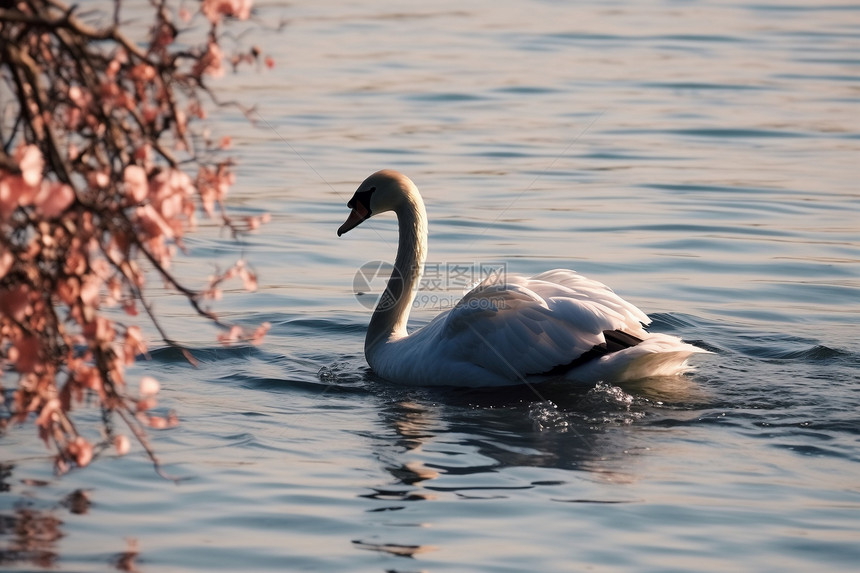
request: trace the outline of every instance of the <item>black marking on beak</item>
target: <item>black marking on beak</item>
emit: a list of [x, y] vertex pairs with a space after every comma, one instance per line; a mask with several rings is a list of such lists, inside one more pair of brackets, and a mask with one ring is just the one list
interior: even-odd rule
[[376, 189], [376, 187], [372, 187], [365, 191], [357, 191], [346, 205], [352, 210], [348, 218], [337, 231], [337, 235], [340, 236], [345, 233], [354, 228], [372, 216], [372, 212], [370, 208], [371, 195]]

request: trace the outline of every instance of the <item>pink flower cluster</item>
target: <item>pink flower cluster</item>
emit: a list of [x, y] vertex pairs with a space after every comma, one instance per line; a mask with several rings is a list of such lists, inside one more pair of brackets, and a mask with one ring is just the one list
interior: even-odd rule
[[203, 0], [201, 10], [206, 17], [214, 24], [220, 23], [222, 16], [234, 17], [240, 20], [247, 20], [250, 16], [252, 5], [252, 0]]
[[147, 169], [137, 164], [126, 165], [123, 174], [123, 183], [127, 206], [134, 208], [133, 220], [139, 235], [150, 252], [166, 270], [174, 253], [173, 243], [180, 244], [186, 227], [194, 227], [196, 219], [195, 215], [196, 207], [194, 200], [197, 190], [194, 181], [184, 172], [175, 168], [159, 168], [151, 166]]
[[[74, 202], [75, 196], [73, 189], [67, 184], [43, 179], [44, 159], [37, 145], [19, 145], [13, 157], [18, 164], [21, 174], [14, 174], [0, 169], [0, 221], [8, 219], [17, 207], [33, 207], [37, 215], [49, 219], [56, 218]], [[0, 271], [2, 271], [2, 262], [0, 262]]]

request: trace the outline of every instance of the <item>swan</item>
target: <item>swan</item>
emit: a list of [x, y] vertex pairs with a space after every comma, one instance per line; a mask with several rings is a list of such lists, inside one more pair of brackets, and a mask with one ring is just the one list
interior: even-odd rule
[[392, 210], [398, 219], [399, 239], [393, 272], [369, 322], [364, 349], [366, 360], [375, 373], [386, 380], [407, 385], [487, 387], [538, 383], [561, 378], [581, 384], [593, 384], [601, 380], [619, 382], [651, 376], [678, 374], [688, 370], [687, 359], [693, 353], [706, 352], [671, 335], [646, 332], [647, 315], [603, 284], [569, 270], [555, 269], [531, 277], [491, 275], [468, 292], [458, 303], [412, 334], [407, 334], [407, 322], [426, 257], [428, 229], [425, 207], [417, 186], [406, 176], [394, 170], [381, 170], [364, 180], [346, 206], [352, 211], [336, 232], [339, 237], [373, 216]]

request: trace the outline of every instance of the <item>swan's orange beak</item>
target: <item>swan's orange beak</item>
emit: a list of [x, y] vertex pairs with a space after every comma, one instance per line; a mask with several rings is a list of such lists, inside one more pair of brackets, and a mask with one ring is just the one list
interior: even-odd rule
[[352, 210], [346, 221], [338, 228], [337, 233], [339, 237], [343, 234], [356, 227], [357, 226], [369, 217], [369, 213], [365, 207], [359, 202], [355, 202], [355, 206]]

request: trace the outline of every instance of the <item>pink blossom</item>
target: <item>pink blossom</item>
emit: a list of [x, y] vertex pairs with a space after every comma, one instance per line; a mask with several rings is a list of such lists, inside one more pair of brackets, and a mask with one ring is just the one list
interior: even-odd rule
[[224, 281], [229, 280], [238, 276], [239, 270], [243, 261], [238, 261], [235, 265], [226, 270], [220, 278], [219, 281]]
[[224, 169], [219, 168], [217, 181], [218, 197], [219, 201], [225, 199], [231, 185], [235, 184], [235, 174]]
[[10, 217], [17, 207], [22, 207], [30, 205], [33, 201], [33, 197], [38, 190], [38, 186], [32, 186], [27, 183], [22, 175], [11, 175], [4, 172], [0, 172], [0, 220]]
[[204, 298], [212, 300], [221, 300], [223, 293], [221, 289], [214, 287], [210, 287], [212, 288], [207, 289], [202, 293]]
[[151, 82], [156, 76], [156, 72], [155, 68], [147, 64], [141, 63], [132, 67], [129, 73], [129, 77], [133, 80], [143, 82]]
[[162, 23], [153, 28], [151, 44], [151, 50], [162, 50], [174, 42], [177, 31], [172, 24], [163, 21]]
[[134, 299], [127, 299], [123, 304], [123, 310], [130, 316], [137, 316], [138, 314], [137, 308]]
[[43, 181], [40, 189], [34, 200], [36, 208], [47, 218], [55, 218], [64, 212], [75, 200], [75, 194], [72, 188], [68, 185], [64, 183]]
[[2, 221], [10, 216], [14, 211], [17, 206], [16, 189], [20, 184], [13, 184], [13, 179], [21, 179], [19, 177], [8, 175], [6, 172], [0, 171], [0, 221]]
[[103, 188], [107, 187], [110, 182], [110, 178], [107, 172], [102, 171], [94, 173], [93, 180], [98, 187]]
[[126, 364], [131, 364], [135, 356], [146, 352], [146, 345], [140, 327], [136, 326], [129, 326], [126, 331], [124, 345], [126, 357]]
[[36, 145], [31, 144], [17, 148], [14, 158], [18, 161], [24, 183], [30, 187], [36, 187], [41, 183], [44, 164], [42, 153]]
[[251, 271], [243, 265], [243, 266], [239, 268], [238, 274], [242, 281], [245, 289], [250, 292], [255, 292], [257, 289], [257, 279], [256, 274]]
[[[123, 386], [125, 385], [124, 365], [118, 361], [113, 361], [110, 365], [109, 374], [116, 385]], [[110, 341], [114, 341], [115, 333], [113, 329], [113, 322], [107, 321], [111, 329], [110, 336]]]
[[109, 263], [103, 258], [97, 258], [91, 261], [91, 266], [95, 274], [103, 280], [106, 280], [110, 278], [112, 274], [112, 269]]
[[204, 210], [209, 217], [214, 216], [214, 209], [217, 198], [216, 196], [217, 192], [213, 183], [215, 176], [212, 170], [204, 166], [200, 166], [197, 177], [197, 186], [198, 190]]
[[84, 467], [89, 464], [93, 457], [93, 446], [85, 439], [81, 436], [76, 436], [73, 441], [69, 444], [68, 449], [69, 454], [75, 459], [76, 464], [80, 467]]
[[61, 413], [61, 404], [60, 400], [56, 398], [52, 398], [45, 403], [42, 407], [35, 423], [40, 427], [47, 430], [55, 420], [57, 414]]
[[62, 302], [70, 306], [75, 302], [80, 292], [79, 283], [77, 277], [70, 277], [59, 282], [55, 290], [56, 294]]
[[[116, 335], [113, 322], [101, 316], [96, 316], [94, 320], [85, 324], [83, 328], [83, 333], [86, 338], [100, 345], [107, 344], [113, 341]], [[123, 382], [122, 371], [113, 372], [115, 376], [114, 382]], [[114, 361], [114, 364], [118, 369], [119, 365]]]
[[58, 474], [64, 474], [69, 470], [69, 466], [67, 462], [63, 459], [58, 457], [55, 461], [55, 469]]
[[134, 152], [133, 157], [136, 161], [141, 162], [145, 165], [151, 164], [152, 158], [152, 146], [147, 143], [136, 148]]
[[182, 235], [183, 227], [180, 217], [194, 210], [192, 198], [194, 191], [194, 186], [190, 177], [184, 172], [178, 169], [168, 169], [161, 172], [152, 179], [150, 186], [150, 195], [153, 205], [159, 212], [167, 223], [171, 225], [177, 235]]
[[223, 345], [227, 346], [234, 342], [238, 341], [242, 337], [243, 333], [242, 328], [234, 324], [227, 333], [222, 333], [218, 335], [218, 339]]
[[257, 328], [251, 336], [251, 342], [255, 345], [261, 344], [263, 339], [270, 329], [272, 325], [268, 322], [264, 322]]
[[208, 216], [213, 216], [216, 203], [221, 203], [225, 198], [230, 186], [235, 182], [235, 174], [229, 171], [229, 162], [222, 162], [217, 167], [217, 171], [202, 165], [198, 170], [197, 183], [197, 187], [204, 209]]
[[168, 225], [157, 211], [149, 204], [137, 208], [136, 213], [136, 219], [148, 236], [158, 238], [165, 236], [172, 239], [174, 235], [172, 228]]
[[90, 100], [89, 92], [85, 92], [78, 86], [70, 86], [68, 94], [69, 98], [74, 105], [80, 108], [85, 108], [88, 104]]
[[200, 190], [200, 195], [204, 210], [209, 217], [213, 217], [216, 199], [216, 193], [214, 188], [208, 185], [201, 185]]
[[153, 107], [147, 105], [143, 105], [142, 117], [145, 123], [150, 124], [154, 123], [158, 117], [159, 113], [157, 109]]
[[117, 435], [114, 439], [114, 446], [119, 456], [123, 456], [127, 454], [130, 450], [130, 441], [128, 437], [124, 435]]
[[107, 281], [107, 295], [104, 304], [109, 307], [112, 307], [117, 305], [122, 295], [122, 285], [121, 281], [118, 277], [114, 276]]
[[16, 370], [20, 373], [26, 373], [33, 372], [41, 368], [42, 364], [41, 357], [41, 346], [39, 340], [32, 336], [24, 336], [11, 347], [9, 353], [9, 358], [14, 364]]
[[269, 223], [271, 220], [271, 216], [269, 213], [265, 213], [259, 216], [251, 216], [244, 218], [248, 226], [249, 230], [256, 230], [263, 224]]
[[207, 116], [206, 111], [199, 101], [194, 100], [189, 103], [187, 107], [188, 113], [200, 119], [206, 119]]
[[159, 202], [158, 208], [165, 220], [165, 221], [169, 222], [181, 214], [184, 201], [182, 195], [175, 193], [171, 193]]
[[120, 93], [120, 88], [117, 84], [112, 81], [104, 81], [100, 86], [100, 94], [103, 99], [107, 101], [113, 102], [119, 97]]
[[249, 19], [252, 6], [252, 0], [203, 0], [202, 11], [212, 24], [219, 24], [222, 16], [231, 16], [241, 20]]
[[210, 41], [208, 45], [206, 53], [201, 56], [192, 69], [192, 73], [197, 77], [207, 74], [213, 77], [222, 77], [225, 72], [223, 65], [223, 55], [221, 50], [216, 42]]
[[137, 165], [128, 165], [124, 171], [124, 176], [125, 192], [133, 204], [137, 204], [143, 201], [147, 196], [149, 189], [146, 172], [143, 168]]
[[146, 421], [151, 428], [156, 429], [165, 429], [170, 425], [168, 420], [166, 418], [159, 416], [147, 416]]
[[174, 190], [174, 191], [183, 193], [189, 197], [193, 196], [195, 190], [194, 185], [190, 177], [185, 172], [178, 169], [169, 169], [169, 184]]
[[149, 409], [154, 408], [157, 404], [157, 399], [153, 396], [146, 396], [139, 399], [136, 403], [136, 410], [140, 413], [144, 412]]
[[160, 385], [158, 381], [154, 378], [150, 376], [145, 376], [140, 379], [139, 391], [142, 397], [146, 397], [153, 396], [160, 391]]
[[98, 308], [99, 298], [99, 291], [103, 281], [95, 275], [90, 274], [84, 277], [80, 292], [80, 297], [85, 306], [94, 308]]
[[7, 251], [3, 251], [0, 255], [0, 279], [2, 279], [7, 273], [14, 263], [15, 260], [12, 254]]
[[[180, 109], [176, 109], [174, 116], [176, 131], [180, 138], [176, 145], [180, 149], [184, 149], [185, 145], [184, 138], [187, 131], [187, 126], [188, 122], [186, 113]], [[220, 67], [220, 60], [218, 60], [217, 66]], [[223, 71], [219, 74], [223, 76]]]
[[[85, 272], [87, 264], [87, 258], [78, 245], [75, 245], [75, 240], [73, 240], [73, 247], [68, 254], [64, 264], [64, 270], [70, 275], [77, 276], [81, 275]], [[76, 246], [79, 248], [74, 248]]]
[[145, 376], [140, 379], [140, 396], [146, 397], [155, 396], [161, 390], [161, 386], [156, 379], [151, 376]]
[[77, 379], [83, 387], [90, 389], [102, 395], [104, 394], [104, 389], [101, 377], [97, 369], [89, 366], [82, 366], [76, 373]]
[[32, 307], [30, 304], [30, 291], [26, 285], [20, 284], [19, 285], [8, 288], [0, 299], [0, 313], [10, 317], [17, 322], [22, 322], [28, 312], [32, 311]]
[[114, 78], [121, 67], [121, 63], [118, 57], [110, 62], [106, 70], [106, 74], [108, 78]]
[[2, 179], [6, 185], [0, 197], [0, 201], [7, 203], [14, 209], [15, 206], [21, 205], [21, 206], [30, 204], [33, 188], [26, 184], [21, 175], [8, 175]]

